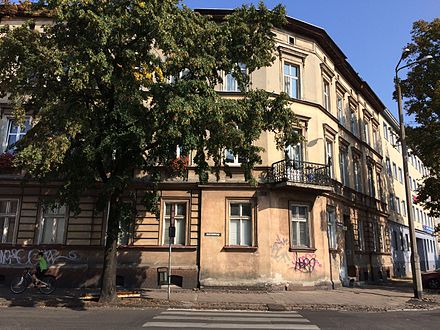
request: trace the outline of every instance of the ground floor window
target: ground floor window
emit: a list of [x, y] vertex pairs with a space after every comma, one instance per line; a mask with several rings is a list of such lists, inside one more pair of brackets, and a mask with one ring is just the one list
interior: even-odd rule
[[0, 243], [13, 243], [15, 227], [16, 223], [18, 206], [18, 200], [0, 200]]
[[290, 216], [291, 248], [299, 248], [304, 247], [308, 248], [311, 246], [310, 241], [310, 235], [309, 210], [308, 206], [291, 204], [290, 209]]
[[175, 235], [174, 244], [185, 245], [186, 241], [186, 228], [187, 206], [187, 202], [164, 202], [164, 215], [163, 219], [164, 223], [163, 230], [163, 244], [169, 244], [169, 232], [170, 224], [174, 221], [175, 231]]
[[335, 210], [331, 208], [327, 210], [328, 230], [329, 248], [335, 250], [333, 249], [337, 249], [337, 238], [336, 225], [336, 221]]
[[249, 201], [245, 201], [241, 202], [229, 201], [229, 245], [244, 246], [253, 246], [253, 230], [252, 203]]
[[40, 236], [40, 244], [64, 244], [64, 238], [66, 219], [66, 206], [57, 205], [54, 207], [47, 207], [43, 209], [43, 214], [41, 223]]

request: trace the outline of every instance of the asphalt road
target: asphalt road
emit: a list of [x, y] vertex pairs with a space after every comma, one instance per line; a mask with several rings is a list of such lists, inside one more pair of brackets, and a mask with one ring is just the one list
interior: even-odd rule
[[305, 330], [324, 329], [418, 329], [440, 329], [440, 310], [434, 311], [412, 311], [377, 313], [322, 311], [274, 312], [209, 311], [149, 309], [123, 309], [105, 308], [99, 309], [77, 310], [62, 308], [46, 308], [6, 307], [0, 309], [0, 329], [87, 329], [91, 330], [106, 329], [226, 329], [301, 329]]

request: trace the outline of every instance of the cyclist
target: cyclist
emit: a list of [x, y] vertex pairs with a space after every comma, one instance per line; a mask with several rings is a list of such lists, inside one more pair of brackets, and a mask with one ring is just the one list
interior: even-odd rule
[[42, 251], [38, 251], [38, 260], [32, 275], [33, 281], [36, 285], [38, 285], [40, 281], [45, 274], [48, 269], [48, 264], [46, 260]]

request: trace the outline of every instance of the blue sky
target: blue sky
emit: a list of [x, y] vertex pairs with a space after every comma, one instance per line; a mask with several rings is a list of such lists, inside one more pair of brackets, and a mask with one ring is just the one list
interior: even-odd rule
[[[371, 87], [387, 107], [396, 115], [397, 103], [392, 98], [394, 69], [401, 55], [401, 51], [410, 40], [410, 32], [414, 21], [421, 19], [429, 21], [440, 16], [440, 0], [322, 0], [292, 1], [282, 0], [276, 1], [268, 0], [264, 3], [270, 8], [279, 3], [283, 4], [286, 8], [288, 15], [324, 28], [345, 54], [349, 62], [359, 74]], [[234, 8], [243, 4], [256, 3], [259, 1], [247, 1], [233, 0], [229, 1], [209, 0], [188, 0], [182, 2], [190, 8]]]

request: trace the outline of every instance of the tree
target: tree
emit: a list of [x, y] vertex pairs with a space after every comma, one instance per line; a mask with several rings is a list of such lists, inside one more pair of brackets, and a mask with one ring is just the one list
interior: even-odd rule
[[[281, 5], [270, 11], [261, 3], [258, 7], [244, 6], [232, 12], [219, 22], [190, 10], [176, 0], [148, 1], [123, 0], [119, 1], [95, 0], [49, 0], [41, 4], [53, 18], [53, 24], [40, 33], [31, 20], [19, 28], [9, 30], [0, 40], [0, 91], [9, 98], [18, 119], [31, 110], [35, 118], [33, 127], [17, 145], [16, 165], [25, 169], [28, 177], [46, 182], [53, 180], [62, 181], [56, 200], [77, 210], [79, 197], [88, 188], [98, 189], [102, 206], [109, 205], [108, 224], [100, 302], [113, 302], [116, 298], [116, 260], [117, 240], [121, 221], [130, 217], [134, 212], [123, 203], [122, 196], [129, 186], [136, 168], [145, 171], [151, 181], [151, 192], [146, 195], [146, 202], [152, 211], [157, 211], [155, 188], [161, 179], [159, 168], [168, 167], [176, 157], [176, 145], [194, 151], [200, 181], [207, 181], [210, 171], [218, 176], [224, 161], [224, 150], [228, 149], [246, 158], [242, 165], [247, 180], [252, 181], [251, 169], [261, 161], [259, 153], [262, 149], [253, 144], [263, 131], [275, 132], [277, 145], [281, 148], [287, 143], [296, 143], [298, 138], [294, 130], [295, 117], [287, 103], [288, 99], [285, 93], [277, 96], [251, 87], [249, 77], [252, 72], [273, 62], [275, 43], [272, 28], [285, 23], [285, 11]], [[232, 72], [242, 92], [240, 100], [223, 98], [213, 89], [222, 80], [220, 72]], [[247, 71], [240, 70], [243, 63]]]
[[405, 106], [407, 113], [414, 116], [417, 124], [413, 127], [407, 127], [408, 139], [409, 144], [414, 152], [430, 170], [430, 176], [426, 178], [418, 194], [418, 202], [422, 204], [429, 209], [432, 216], [440, 216], [440, 19], [436, 18], [432, 22], [416, 21], [413, 25], [412, 34], [412, 41], [408, 46], [409, 50], [408, 61], [418, 60], [428, 55], [433, 56], [433, 60], [413, 66], [409, 72], [406, 79], [401, 82], [403, 95], [407, 100]]

